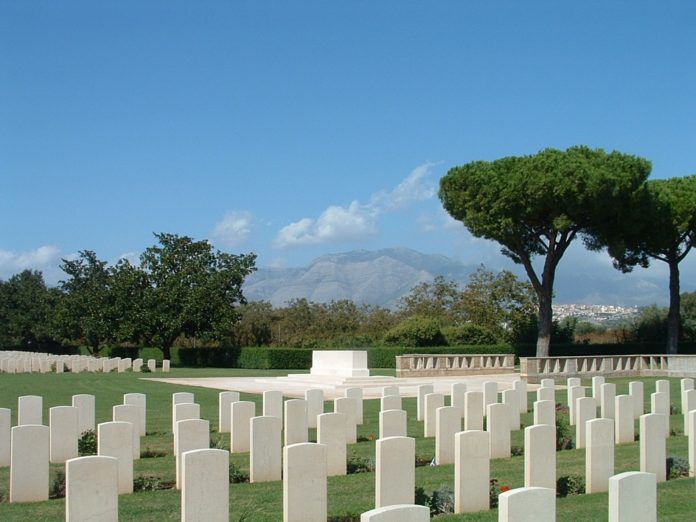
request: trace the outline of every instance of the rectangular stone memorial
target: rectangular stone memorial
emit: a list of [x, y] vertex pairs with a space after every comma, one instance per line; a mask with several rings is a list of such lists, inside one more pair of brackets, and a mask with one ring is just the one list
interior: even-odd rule
[[141, 407], [133, 405], [127, 405], [117, 405], [113, 407], [113, 421], [118, 421], [129, 422], [133, 424], [132, 439], [132, 445], [133, 459], [135, 460], [140, 459], [140, 433], [141, 411]]
[[89, 521], [108, 522], [118, 522], [118, 460], [112, 457], [100, 456], [86, 456], [67, 460], [65, 470], [65, 522], [85, 522]]
[[316, 350], [312, 352], [312, 366], [310, 371], [310, 375], [336, 376], [347, 377], [367, 377], [370, 375], [367, 363], [367, 351], [343, 350]]
[[434, 392], [434, 388], [432, 384], [424, 384], [418, 386], [417, 391], [417, 421], [424, 421], [425, 417], [425, 408], [424, 399], [426, 395]]
[[572, 426], [576, 425], [576, 405], [577, 399], [581, 398], [586, 396], [586, 389], [581, 386], [574, 386], [569, 388], [567, 393], [568, 397], [569, 417], [569, 424]]
[[146, 436], [147, 430], [147, 398], [145, 394], [141, 393], [126, 393], [123, 397], [123, 403], [126, 405], [133, 405], [139, 407], [140, 418], [139, 431], [139, 435], [142, 437]]
[[657, 482], [664, 482], [666, 479], [666, 444], [664, 431], [665, 427], [664, 415], [660, 414], [645, 414], [640, 417], [640, 471], [655, 474]]
[[230, 404], [231, 413], [230, 440], [230, 453], [242, 453], [250, 451], [250, 421], [256, 414], [255, 410], [256, 404], [251, 401], [235, 401]]
[[465, 405], [464, 422], [466, 431], [473, 430], [483, 430], [483, 393], [481, 392], [468, 391], [465, 395]]
[[432, 393], [425, 396], [424, 400], [425, 408], [424, 431], [424, 437], [434, 437], [436, 429], [436, 410], [439, 408], [444, 406], [444, 395], [439, 393]]
[[49, 409], [50, 447], [50, 462], [54, 464], [63, 464], [68, 460], [78, 457], [78, 413], [77, 408], [70, 406], [57, 406]]
[[200, 419], [188, 419], [177, 422], [177, 442], [174, 450], [176, 471], [176, 488], [181, 490], [183, 465], [182, 460], [182, 455], [186, 452], [201, 449], [206, 449], [210, 448], [210, 426], [209, 421]]
[[78, 435], [81, 436], [84, 432], [94, 430], [96, 425], [95, 422], [95, 396], [91, 394], [77, 394], [72, 396], [72, 406], [78, 409]]
[[521, 380], [517, 380], [513, 382], [513, 387], [517, 392], [519, 397], [520, 403], [520, 414], [524, 414], [528, 412], [528, 396], [527, 385], [526, 381]]
[[618, 395], [615, 399], [615, 443], [617, 444], [633, 442], [635, 438], [634, 429], [635, 424], [633, 415], [634, 411], [633, 398], [629, 395]]
[[395, 436], [407, 436], [407, 412], [404, 410], [382, 410], [379, 414], [379, 438], [383, 438]]
[[321, 444], [307, 443], [300, 443], [283, 447], [283, 522], [326, 522], [327, 518], [327, 447]]
[[528, 488], [524, 487], [510, 490], [500, 494], [498, 498], [499, 504], [498, 518], [499, 522], [555, 522], [556, 518], [556, 489], [533, 487]]
[[282, 445], [281, 440], [282, 420], [273, 416], [257, 416], [250, 419], [251, 436], [250, 443], [250, 482], [254, 483], [280, 480], [282, 467], [281, 462]]
[[302, 399], [292, 399], [284, 402], [284, 445], [287, 446], [300, 443], [304, 443], [308, 441], [307, 410], [306, 401]]
[[586, 424], [586, 494], [608, 491], [609, 477], [614, 475], [614, 419], [603, 418], [590, 420]]
[[586, 424], [587, 422], [596, 418], [596, 411], [597, 407], [595, 398], [589, 397], [581, 397], [576, 400], [576, 449], [586, 448]]
[[48, 500], [49, 492], [49, 428], [42, 425], [28, 424], [13, 427], [11, 433], [11, 455], [9, 501], [12, 503], [31, 502]]
[[0, 408], [0, 467], [5, 467], [10, 466], [11, 454], [11, 431], [12, 427], [11, 422], [11, 410], [7, 408]]
[[393, 410], [402, 410], [402, 404], [401, 397], [397, 395], [387, 395], [380, 398], [380, 411]]
[[511, 438], [508, 406], [501, 403], [488, 404], [487, 411], [487, 423], [486, 430], [490, 435], [491, 458], [507, 458], [511, 456]]
[[455, 513], [463, 513], [489, 510], [490, 466], [490, 436], [488, 432], [475, 430], [456, 433], [455, 440]]
[[609, 480], [609, 522], [657, 522], [656, 491], [656, 479], [654, 474], [642, 472], [626, 472], [612, 476]]
[[461, 417], [464, 418], [464, 403], [465, 395], [467, 391], [467, 387], [465, 383], [452, 383], [450, 390], [450, 405], [456, 407], [460, 409]]
[[455, 434], [461, 431], [461, 412], [457, 407], [449, 406], [441, 407], [436, 410], [436, 429], [435, 460], [437, 465], [454, 464], [454, 456]]
[[182, 453], [181, 522], [227, 522], [229, 518], [229, 451], [218, 449], [198, 449]]
[[241, 400], [239, 392], [233, 391], [224, 391], [218, 393], [218, 433], [230, 433], [231, 419], [230, 415], [231, 413], [231, 403]]
[[323, 390], [319, 388], [305, 390], [305, 398], [307, 410], [307, 424], [308, 428], [317, 428], [317, 416], [324, 413], [324, 397]]
[[516, 391], [511, 389], [512, 390], [506, 390], [502, 392], [502, 403], [508, 406], [508, 410], [510, 413], [510, 429], [513, 431], [520, 430], [520, 415], [518, 406], [519, 404], [519, 399]]
[[358, 401], [349, 397], [334, 399], [334, 412], [338, 413], [342, 413], [346, 415], [346, 440], [347, 444], [353, 444], [357, 442], [357, 424], [356, 420], [357, 414], [357, 407]]
[[175, 409], [176, 405], [181, 404], [190, 403], [194, 403], [194, 394], [189, 392], [177, 392], [172, 394], [172, 434], [175, 430], [176, 421], [184, 419], [177, 419], [175, 415]]
[[484, 415], [487, 415], [487, 406], [498, 402], [498, 387], [497, 382], [492, 381], [488, 381], [483, 383], [483, 409]]
[[534, 425], [545, 425], [556, 426], [556, 411], [554, 402], [550, 401], [536, 401], [534, 404], [534, 411], [533, 415]]
[[18, 425], [39, 425], [43, 424], [42, 409], [43, 411], [43, 399], [41, 396], [29, 395], [18, 397]]
[[327, 413], [318, 415], [317, 442], [327, 447], [327, 475], [331, 476], [346, 475], [347, 470], [346, 429], [347, 416], [342, 413]]
[[133, 492], [133, 462], [132, 437], [133, 424], [129, 422], [107, 422], [98, 424], [97, 429], [97, 435], [98, 455], [116, 458], [118, 462], [118, 494], [125, 494]]
[[353, 387], [345, 389], [345, 397], [350, 398], [355, 400], [356, 413], [355, 414], [355, 420], [357, 425], [363, 425], [363, 392], [362, 388]]
[[263, 391], [262, 399], [263, 397], [263, 416], [277, 417], [282, 423], [283, 419], [284, 401], [282, 391], [274, 390]]
[[690, 428], [688, 418], [688, 413], [691, 411], [696, 410], [696, 390], [692, 389], [682, 392], [682, 412], [684, 419], [684, 435], [688, 436], [690, 433]]
[[382, 439], [377, 439], [376, 445], [375, 507], [403, 504], [413, 504], [414, 500], [415, 478], [415, 439], [407, 437], [390, 437]]
[[555, 426], [544, 424], [536, 425], [525, 428], [524, 449], [524, 483], [525, 487], [542, 487], [556, 489], [556, 431]]
[[367, 511], [361, 514], [360, 522], [430, 522], [430, 511], [428, 507], [419, 505], [396, 505], [394, 506], [388, 506]]
[[633, 381], [629, 383], [629, 394], [632, 398], [634, 407], [634, 419], [639, 419], [644, 412], [644, 387], [643, 382], [639, 381]]

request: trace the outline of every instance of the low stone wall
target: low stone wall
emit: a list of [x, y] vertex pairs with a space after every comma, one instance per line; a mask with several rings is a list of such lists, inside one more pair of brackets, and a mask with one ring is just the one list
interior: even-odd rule
[[573, 357], [520, 358], [520, 377], [530, 383], [540, 383], [541, 379], [547, 378], [562, 381], [570, 377], [590, 378], [595, 376], [620, 377], [696, 377], [696, 355], [668, 355], [658, 354], [650, 355], [599, 356]]
[[396, 377], [400, 378], [411, 377], [458, 376], [509, 373], [514, 373], [514, 354], [470, 354], [464, 355], [442, 354], [407, 354], [396, 357]]

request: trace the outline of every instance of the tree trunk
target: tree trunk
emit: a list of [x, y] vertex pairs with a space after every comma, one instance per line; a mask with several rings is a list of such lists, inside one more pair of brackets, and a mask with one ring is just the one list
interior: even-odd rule
[[172, 343], [165, 343], [161, 348], [161, 349], [163, 353], [163, 359], [170, 360], [171, 360], [171, 347]]
[[538, 293], [539, 304], [538, 313], [538, 335], [536, 349], [536, 357], [549, 357], [552, 323], [552, 291], [544, 286]]
[[667, 354], [675, 355], [678, 351], [678, 344], [681, 324], [680, 307], [680, 293], [679, 268], [678, 261], [674, 260], [669, 260], [669, 279], [670, 305], [668, 314], [667, 335]]

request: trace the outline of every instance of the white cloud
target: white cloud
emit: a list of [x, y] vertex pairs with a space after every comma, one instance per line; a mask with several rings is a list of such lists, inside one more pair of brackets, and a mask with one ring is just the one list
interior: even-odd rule
[[366, 239], [376, 233], [376, 226], [375, 222], [376, 214], [371, 207], [362, 205], [354, 200], [348, 207], [330, 206], [315, 220], [309, 218], [305, 218], [285, 226], [278, 233], [273, 243], [277, 248], [284, 248], [315, 245], [329, 242], [352, 241]]
[[251, 233], [251, 229], [253, 222], [253, 217], [251, 213], [247, 211], [231, 211], [226, 214], [223, 219], [216, 224], [212, 234], [215, 239], [221, 244], [228, 247], [237, 247], [247, 242]]
[[356, 200], [346, 206], [329, 206], [315, 219], [306, 217], [283, 227], [274, 238], [273, 245], [277, 248], [286, 248], [315, 245], [334, 242], [363, 240], [377, 234], [377, 220], [380, 215], [403, 208], [414, 202], [430, 199], [435, 195], [435, 183], [428, 178], [433, 164], [427, 163], [417, 167], [391, 191], [380, 191], [371, 195], [367, 204], [363, 204]]
[[45, 281], [50, 284], [56, 284], [62, 272], [59, 269], [61, 257], [60, 249], [54, 246], [46, 245], [27, 252], [17, 252], [0, 250], [0, 278], [5, 279], [24, 270], [38, 270], [43, 273]]

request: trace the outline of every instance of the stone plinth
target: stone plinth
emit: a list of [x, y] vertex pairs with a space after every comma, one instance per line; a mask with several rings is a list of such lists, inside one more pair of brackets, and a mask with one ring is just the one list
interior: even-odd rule
[[367, 351], [339, 350], [323, 350], [321, 351], [313, 351], [312, 356], [312, 366], [310, 372], [311, 375], [322, 375], [352, 377], [368, 377], [370, 374], [367, 365]]

